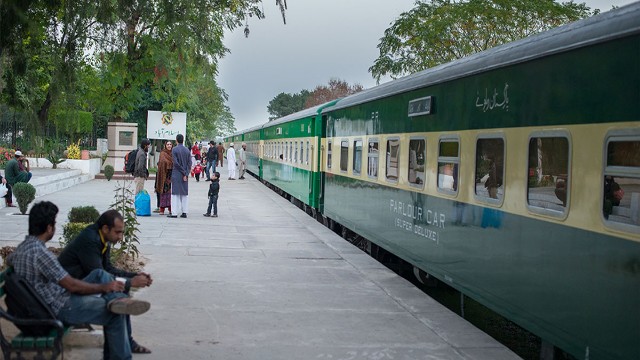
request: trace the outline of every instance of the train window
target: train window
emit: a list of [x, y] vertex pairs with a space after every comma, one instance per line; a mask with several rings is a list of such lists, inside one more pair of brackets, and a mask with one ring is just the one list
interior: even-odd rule
[[346, 172], [348, 168], [348, 153], [349, 143], [346, 139], [341, 141], [340, 160], [340, 170]]
[[354, 141], [354, 146], [353, 167], [353, 174], [358, 176], [361, 172], [362, 162], [362, 147], [363, 143], [362, 140], [358, 140]]
[[379, 144], [377, 139], [371, 139], [368, 143], [368, 163], [367, 174], [369, 177], [373, 177], [377, 178], [378, 174], [379, 150]]
[[298, 162], [298, 141], [295, 141], [294, 146], [294, 153], [293, 162], [296, 163]]
[[390, 139], [387, 141], [386, 154], [386, 176], [387, 180], [394, 181], [398, 181], [398, 176], [400, 148], [400, 140], [396, 138], [397, 139]]
[[288, 161], [290, 161], [291, 162], [293, 158], [293, 142], [289, 141], [288, 144], [289, 151], [288, 154]]
[[306, 164], [309, 164], [309, 159], [310, 147], [310, 143], [308, 139], [306, 142]]
[[438, 158], [438, 179], [437, 183], [438, 189], [453, 193], [457, 192], [459, 163], [459, 141], [456, 139], [446, 139], [440, 139]]
[[419, 139], [410, 139], [409, 144], [409, 153], [408, 180], [410, 184], [417, 185], [421, 187], [423, 186], [425, 178], [426, 146], [426, 141], [421, 138]]
[[567, 137], [563, 136], [552, 136], [538, 137], [534, 136], [529, 139], [528, 170], [528, 189], [527, 194], [528, 204], [534, 212], [541, 212], [552, 215], [557, 215], [565, 212], [568, 201], [569, 189], [569, 142]]
[[304, 143], [302, 140], [300, 143], [300, 158], [299, 160], [301, 164], [304, 163]]
[[633, 136], [612, 136], [608, 139], [606, 149], [606, 159], [603, 182], [602, 209], [603, 216], [608, 225], [637, 232], [640, 225], [640, 134]]
[[332, 159], [332, 142], [330, 141], [328, 141], [327, 150], [327, 168], [330, 169], [331, 169]]
[[496, 199], [501, 203], [504, 196], [504, 140], [501, 138], [483, 138], [477, 140], [476, 149], [475, 191], [475, 194], [486, 199]]

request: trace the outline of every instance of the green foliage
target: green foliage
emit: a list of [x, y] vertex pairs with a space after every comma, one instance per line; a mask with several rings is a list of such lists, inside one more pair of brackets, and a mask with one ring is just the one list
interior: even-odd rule
[[274, 120], [293, 113], [303, 110], [305, 107], [305, 103], [310, 94], [309, 90], [301, 90], [300, 93], [292, 94], [282, 92], [272, 99], [269, 103], [267, 109], [270, 116], [269, 121]]
[[118, 211], [123, 215], [124, 221], [124, 231], [123, 238], [118, 247], [113, 249], [112, 257], [122, 257], [136, 259], [139, 255], [139, 250], [136, 248], [139, 243], [138, 233], [140, 232], [135, 209], [134, 194], [130, 187], [131, 182], [118, 182], [115, 190], [114, 203], [110, 204], [110, 209], [114, 209]]
[[35, 199], [36, 189], [31, 184], [27, 183], [20, 182], [15, 184], [12, 188], [13, 194], [16, 197], [19, 209], [22, 214], [26, 214], [27, 209], [29, 204]]
[[58, 131], [70, 137], [72, 141], [76, 141], [82, 136], [91, 134], [93, 127], [93, 117], [91, 113], [86, 111], [66, 110], [61, 110], [55, 112], [52, 116], [53, 123], [55, 124]]
[[47, 156], [47, 160], [49, 160], [52, 164], [52, 168], [55, 169], [57, 168], [57, 165], [64, 161], [57, 153], [55, 150], [51, 150]]
[[111, 165], [105, 165], [104, 170], [104, 174], [108, 181], [110, 181], [114, 174], [114, 167]]
[[73, 207], [70, 211], [68, 215], [68, 221], [71, 223], [93, 223], [97, 221], [100, 215], [97, 209], [93, 206], [79, 206], [77, 207]]
[[60, 247], [63, 248], [67, 246], [71, 240], [78, 236], [80, 232], [88, 226], [92, 224], [92, 222], [68, 222], [63, 227], [63, 237], [59, 241]]
[[433, 0], [428, 2], [417, 1], [413, 9], [404, 13], [387, 29], [378, 46], [380, 55], [369, 69], [373, 77], [379, 82], [382, 76], [388, 75], [395, 78], [429, 68], [457, 59], [509, 42], [513, 41], [595, 14], [598, 10], [592, 12], [584, 3], [565, 2], [561, 4], [551, 0], [474, 0], [464, 1], [442, 0]]

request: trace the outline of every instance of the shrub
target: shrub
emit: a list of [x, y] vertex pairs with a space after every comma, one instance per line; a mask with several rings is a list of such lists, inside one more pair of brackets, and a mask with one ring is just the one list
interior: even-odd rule
[[28, 206], [35, 198], [36, 190], [31, 184], [21, 182], [15, 184], [12, 188], [14, 196], [16, 197], [19, 209], [22, 214], [26, 213]]
[[111, 165], [105, 165], [104, 170], [104, 174], [108, 181], [110, 181], [114, 174], [114, 167]]
[[92, 223], [96, 222], [100, 215], [97, 209], [93, 206], [81, 206], [79, 207], [73, 207], [70, 211], [68, 215], [68, 219], [70, 223]]
[[60, 246], [62, 248], [66, 247], [69, 243], [72, 240], [83, 230], [88, 226], [93, 223], [75, 222], [69, 222], [63, 226], [63, 238], [59, 240]]
[[80, 159], [81, 157], [81, 153], [80, 149], [79, 142], [77, 144], [75, 143], [71, 143], [67, 148], [67, 158], [70, 159]]

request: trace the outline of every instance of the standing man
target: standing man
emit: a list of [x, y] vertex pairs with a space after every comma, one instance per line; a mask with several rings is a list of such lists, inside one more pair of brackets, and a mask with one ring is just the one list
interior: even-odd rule
[[142, 139], [140, 146], [140, 150], [136, 154], [134, 174], [134, 180], [136, 185], [135, 194], [137, 194], [144, 189], [144, 181], [148, 178], [149, 174], [147, 167], [147, 153], [151, 142], [147, 139]]
[[[116, 244], [122, 240], [124, 231], [124, 220], [121, 214], [115, 210], [108, 210], [101, 215], [95, 223], [87, 227], [64, 248], [58, 259], [63, 268], [73, 277], [77, 279], [83, 279], [96, 269], [104, 270], [115, 277], [121, 277], [126, 279], [124, 293], [129, 293], [131, 287], [138, 288], [150, 286], [153, 281], [149, 274], [142, 272], [130, 272], [116, 268], [111, 263], [111, 256], [110, 252], [111, 246]], [[126, 316], [125, 321], [130, 345], [132, 353], [151, 353], [150, 350], [134, 341], [132, 336], [130, 316]], [[105, 359], [109, 359], [109, 348], [105, 347]]]
[[151, 307], [148, 302], [130, 298], [122, 292], [126, 286], [104, 270], [95, 270], [82, 280], [75, 279], [66, 272], [57, 259], [46, 247], [46, 243], [54, 237], [58, 207], [50, 202], [44, 201], [35, 204], [29, 211], [29, 233], [25, 239], [6, 260], [14, 268], [15, 272], [29, 282], [59, 320], [66, 324], [78, 325], [88, 323], [102, 325], [110, 355], [107, 359], [114, 360], [131, 359], [131, 349], [128, 341], [124, 315], [139, 315], [145, 313]]
[[181, 212], [180, 218], [186, 218], [188, 210], [188, 178], [191, 168], [191, 151], [184, 146], [184, 137], [181, 133], [176, 136], [177, 146], [172, 149], [173, 169], [171, 178], [172, 188], [172, 195], [171, 197], [172, 213], [167, 216], [171, 218], [176, 218], [178, 213]]
[[224, 145], [223, 147], [222, 142], [219, 142], [217, 147], [218, 153], [218, 163], [219, 167], [223, 167], [224, 154], [225, 150]]
[[229, 147], [227, 150], [227, 160], [228, 166], [229, 180], [235, 180], [237, 163], [235, 151], [234, 147], [234, 143], [230, 143]]
[[205, 171], [206, 175], [207, 181], [210, 181], [210, 171], [212, 168], [212, 172], [216, 172], [216, 166], [218, 159], [218, 151], [215, 145], [215, 141], [211, 141], [210, 140], [208, 149], [206, 155], [207, 162]]
[[246, 149], [247, 145], [243, 142], [239, 151], [239, 179], [245, 179], [244, 176], [246, 168]]
[[20, 182], [28, 183], [32, 177], [32, 173], [25, 170], [22, 170], [19, 163], [22, 159], [23, 155], [21, 151], [17, 150], [14, 155], [14, 159], [12, 159], [6, 163], [5, 172], [5, 177], [8, 184], [12, 186]]

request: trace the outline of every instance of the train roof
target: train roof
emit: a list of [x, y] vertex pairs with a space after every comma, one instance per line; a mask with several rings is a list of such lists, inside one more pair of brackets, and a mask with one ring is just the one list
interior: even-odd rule
[[269, 122], [263, 125], [263, 129], [264, 128], [272, 126], [277, 125], [291, 121], [319, 114], [322, 110], [335, 104], [337, 100], [333, 100], [326, 103], [308, 108], [292, 114], [287, 115]]
[[445, 82], [502, 67], [535, 59], [557, 53], [631, 35], [640, 32], [640, 1], [635, 3], [543, 32], [529, 37], [505, 44], [444, 64], [374, 87], [344, 98], [331, 107], [324, 110], [323, 113], [349, 107], [435, 84]]

